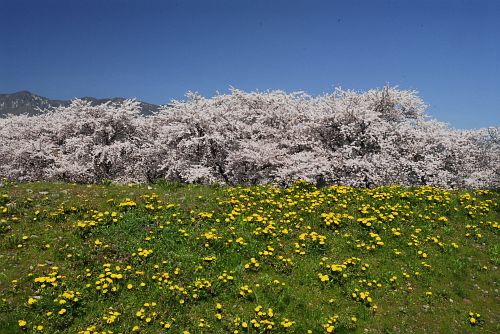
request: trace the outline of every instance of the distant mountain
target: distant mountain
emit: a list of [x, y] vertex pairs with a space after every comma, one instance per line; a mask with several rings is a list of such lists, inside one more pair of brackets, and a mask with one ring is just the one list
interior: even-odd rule
[[55, 100], [51, 100], [47, 98], [36, 95], [28, 91], [23, 91], [10, 94], [0, 94], [0, 115], [2, 116], [8, 114], [22, 114], [26, 113], [31, 115], [38, 114], [38, 108], [45, 109], [58, 106], [64, 105], [68, 105], [70, 101]]
[[[34, 115], [39, 114], [39, 109], [47, 109], [51, 107], [66, 106], [70, 104], [70, 100], [54, 100], [44, 97], [36, 95], [28, 91], [21, 91], [10, 94], [0, 94], [0, 117], [10, 114], [18, 115], [21, 114], [25, 114]], [[99, 99], [92, 97], [82, 97], [83, 100], [91, 101], [92, 105], [98, 105], [109, 101], [116, 102], [120, 102], [126, 99], [120, 97], [104, 99]], [[158, 110], [159, 106], [157, 105], [139, 101], [141, 105], [143, 114], [150, 114]]]

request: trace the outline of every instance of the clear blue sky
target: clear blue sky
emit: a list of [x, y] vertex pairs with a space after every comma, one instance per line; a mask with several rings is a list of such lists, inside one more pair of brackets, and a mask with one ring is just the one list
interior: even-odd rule
[[406, 89], [416, 89], [430, 106], [429, 113], [438, 119], [460, 128], [500, 125], [500, 0], [481, 1], [441, 0], [350, 1], [236, 0], [165, 1], [85, 0], [0, 0], [0, 93], [28, 90], [43, 96], [62, 99], [84, 96], [106, 97], [123, 96], [160, 104], [183, 97], [187, 90], [197, 91], [205, 96], [213, 96], [217, 91], [226, 92], [229, 86], [245, 90], [281, 89], [288, 91], [303, 90], [314, 95], [332, 91], [334, 86], [359, 90], [380, 87], [387, 83]]

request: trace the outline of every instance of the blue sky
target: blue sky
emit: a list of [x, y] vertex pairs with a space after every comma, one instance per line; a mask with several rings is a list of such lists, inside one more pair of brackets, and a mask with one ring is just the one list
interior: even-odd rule
[[182, 98], [187, 90], [197, 91], [206, 97], [226, 91], [230, 85], [243, 90], [281, 89], [287, 91], [303, 90], [314, 95], [332, 91], [335, 86], [358, 90], [381, 87], [387, 83], [406, 89], [416, 89], [430, 106], [429, 114], [458, 128], [500, 126], [500, 1], [462, 1], [458, 0], [398, 1], [335, 1], [251, 0], [213, 1], [39, 0], [0, 0], [0, 91], [5, 93], [26, 90], [52, 98], [66, 99], [81, 96], [110, 97], [118, 96], [131, 97], [158, 104]]

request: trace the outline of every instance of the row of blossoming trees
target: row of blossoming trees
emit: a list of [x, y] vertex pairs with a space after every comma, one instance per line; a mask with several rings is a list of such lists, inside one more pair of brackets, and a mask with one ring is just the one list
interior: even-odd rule
[[386, 87], [361, 93], [337, 89], [331, 94], [314, 97], [301, 93], [288, 94], [280, 91], [247, 93], [237, 90], [208, 99], [188, 92], [186, 101], [174, 101], [152, 116], [142, 116], [139, 104], [131, 99], [122, 103], [91, 106], [89, 102], [74, 100], [70, 106], [46, 111], [37, 116], [12, 116], [0, 119], [0, 176], [20, 180], [62, 180], [76, 182], [98, 182], [107, 179], [124, 182], [165, 179], [192, 182], [235, 184], [277, 183], [283, 185], [300, 178], [318, 184], [341, 184], [357, 186], [392, 185], [433, 185], [449, 187], [498, 187], [500, 177], [500, 147], [498, 139], [486, 129], [472, 131], [456, 130], [425, 116], [425, 103], [413, 92]]

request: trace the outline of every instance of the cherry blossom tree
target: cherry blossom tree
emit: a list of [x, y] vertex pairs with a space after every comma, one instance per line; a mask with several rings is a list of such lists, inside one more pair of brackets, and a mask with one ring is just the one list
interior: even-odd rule
[[81, 100], [74, 100], [70, 106], [48, 110], [37, 116], [11, 116], [0, 119], [0, 176], [21, 180], [61, 180], [81, 182], [97, 182], [106, 179], [122, 182], [150, 182], [160, 179], [205, 183], [240, 184], [276, 183], [285, 186], [300, 178], [318, 185], [341, 184], [366, 187], [397, 184], [406, 185], [431, 185], [447, 187], [499, 187], [500, 147], [497, 128], [473, 130], [457, 130], [426, 116], [426, 106], [415, 91], [400, 90], [394, 86], [363, 92], [339, 89], [329, 94], [313, 97], [302, 92], [286, 93], [281, 91], [249, 92], [231, 89], [229, 93], [208, 98], [189, 92], [184, 101], [173, 101], [151, 116], [141, 116], [139, 103], [132, 100], [95, 106]]

